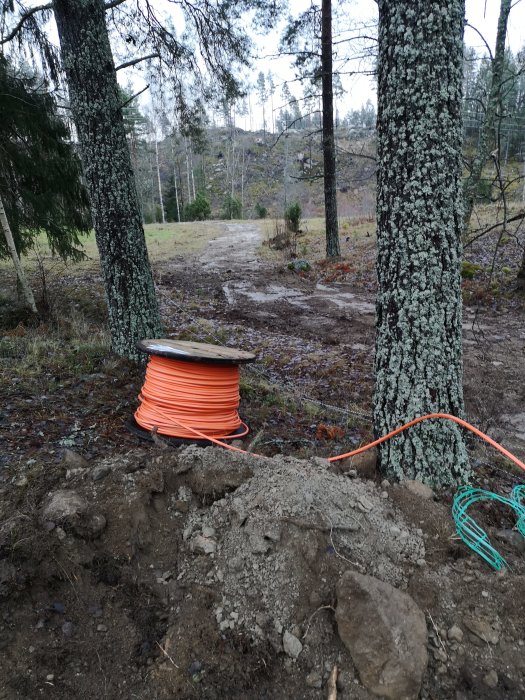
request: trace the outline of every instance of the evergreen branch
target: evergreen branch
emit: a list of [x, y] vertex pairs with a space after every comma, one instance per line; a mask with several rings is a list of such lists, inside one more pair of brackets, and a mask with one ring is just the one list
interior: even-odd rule
[[48, 4], [37, 6], [27, 10], [20, 18], [17, 24], [10, 32], [6, 37], [0, 40], [0, 44], [6, 43], [12, 40], [18, 33], [28, 19], [38, 12], [44, 11], [52, 9], [52, 3], [48, 3]]
[[141, 62], [154, 58], [159, 58], [160, 56], [158, 52], [154, 52], [145, 56], [130, 60], [121, 64], [115, 68], [115, 72], [135, 65]]

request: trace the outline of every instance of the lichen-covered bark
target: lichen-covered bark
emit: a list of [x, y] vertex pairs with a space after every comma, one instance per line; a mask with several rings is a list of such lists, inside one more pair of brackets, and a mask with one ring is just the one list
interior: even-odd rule
[[76, 126], [85, 176], [90, 197], [97, 244], [99, 250], [109, 312], [109, 319], [113, 351], [132, 359], [140, 357], [134, 343], [141, 338], [158, 336], [161, 332], [160, 318], [146, 246], [135, 182], [124, 127], [117, 86], [116, 74], [104, 14], [104, 6], [102, 0], [54, 0], [53, 7], [60, 40], [63, 65], [66, 74], [73, 118]]
[[322, 43], [322, 54], [321, 58], [322, 74], [323, 132], [324, 186], [326, 237], [326, 252], [328, 258], [340, 257], [340, 247], [338, 229], [336, 187], [336, 169], [333, 107], [332, 26], [332, 5], [331, 0], [322, 0], [322, 15], [321, 19]]
[[[462, 80], [464, 0], [379, 0], [378, 127], [378, 280], [374, 412], [374, 433], [382, 435], [415, 417], [432, 412], [463, 413], [462, 374], [462, 325], [460, 275], [462, 216], [461, 159], [461, 92]], [[380, 451], [380, 470], [394, 479], [415, 478], [435, 485], [456, 483], [468, 477], [468, 457], [457, 425], [440, 421], [428, 421], [383, 444]]]

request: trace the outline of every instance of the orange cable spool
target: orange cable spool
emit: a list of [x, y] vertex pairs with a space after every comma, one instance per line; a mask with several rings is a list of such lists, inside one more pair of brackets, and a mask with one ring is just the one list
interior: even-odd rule
[[226, 440], [244, 436], [250, 431], [239, 417], [238, 410], [240, 398], [239, 387], [240, 371], [239, 364], [255, 359], [254, 354], [219, 346], [161, 339], [140, 341], [138, 347], [150, 355], [143, 387], [139, 396], [140, 404], [135, 414], [136, 426], [150, 434], [154, 429], [160, 435], [182, 441], [215, 440]]

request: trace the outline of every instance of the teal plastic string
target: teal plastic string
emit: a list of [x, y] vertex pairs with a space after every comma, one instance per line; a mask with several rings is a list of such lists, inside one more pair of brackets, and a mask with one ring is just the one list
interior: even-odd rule
[[525, 539], [525, 485], [517, 485], [512, 491], [509, 498], [486, 490], [468, 487], [461, 488], [456, 495], [453, 504], [452, 513], [458, 534], [465, 543], [487, 562], [494, 570], [499, 571], [508, 566], [506, 561], [491, 544], [486, 533], [467, 513], [467, 509], [476, 502], [485, 501], [497, 501], [513, 509], [518, 517], [516, 529]]

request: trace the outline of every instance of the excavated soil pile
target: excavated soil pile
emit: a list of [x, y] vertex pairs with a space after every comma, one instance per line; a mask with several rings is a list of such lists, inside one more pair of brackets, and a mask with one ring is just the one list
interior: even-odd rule
[[338, 698], [524, 698], [525, 572], [522, 541], [513, 536], [508, 523], [495, 522], [494, 513], [478, 514], [513, 569], [497, 575], [453, 537], [449, 498], [413, 482], [397, 485], [335, 473], [325, 459], [262, 458], [191, 447], [176, 451], [152, 448], [90, 464], [68, 453], [66, 463], [43, 483], [26, 486], [23, 508], [3, 502], [0, 534], [1, 698], [326, 698], [334, 682]]

